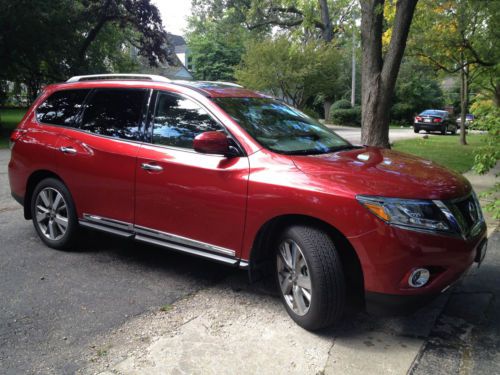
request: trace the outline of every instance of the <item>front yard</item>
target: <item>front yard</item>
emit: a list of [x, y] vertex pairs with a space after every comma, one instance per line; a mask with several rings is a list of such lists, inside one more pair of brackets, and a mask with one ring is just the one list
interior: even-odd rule
[[459, 135], [451, 136], [431, 135], [428, 139], [418, 138], [398, 141], [393, 145], [393, 149], [399, 151], [409, 153], [427, 159], [434, 161], [459, 173], [463, 173], [471, 169], [474, 161], [474, 153], [477, 148], [481, 146], [484, 136], [479, 134], [468, 134], [467, 139], [468, 145], [462, 147], [459, 143]]
[[4, 148], [8, 147], [8, 142], [10, 133], [14, 130], [18, 123], [20, 122], [26, 111], [26, 109], [0, 109], [0, 148]]

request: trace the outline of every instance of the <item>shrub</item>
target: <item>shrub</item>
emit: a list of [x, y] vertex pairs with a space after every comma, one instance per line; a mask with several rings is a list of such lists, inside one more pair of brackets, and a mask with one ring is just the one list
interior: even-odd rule
[[[487, 131], [489, 131], [484, 141], [484, 145], [476, 151], [475, 162], [473, 168], [478, 174], [484, 174], [494, 167], [500, 157], [500, 109], [492, 106], [488, 111], [483, 111], [481, 116], [477, 118], [474, 124], [475, 128]], [[477, 112], [473, 114], [477, 115]]]
[[350, 109], [352, 108], [351, 105], [350, 101], [349, 101], [345, 99], [341, 99], [333, 103], [333, 104], [331, 107], [331, 111], [339, 109]]
[[393, 105], [391, 109], [391, 120], [395, 122], [409, 123], [413, 123], [413, 116], [416, 111], [415, 107], [411, 103], [400, 102]]
[[317, 120], [321, 117], [320, 116], [317, 111], [309, 107], [304, 107], [306, 108], [301, 109], [301, 111], [310, 117]]
[[361, 126], [361, 106], [355, 106], [354, 108], [344, 109], [335, 109], [330, 112], [330, 119], [334, 124], [343, 125], [357, 126]]

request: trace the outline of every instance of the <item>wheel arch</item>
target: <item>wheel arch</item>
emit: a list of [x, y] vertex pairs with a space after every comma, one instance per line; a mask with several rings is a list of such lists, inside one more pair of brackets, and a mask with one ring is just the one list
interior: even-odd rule
[[24, 217], [28, 220], [32, 219], [31, 210], [31, 202], [34, 190], [38, 183], [43, 180], [47, 178], [53, 178], [57, 179], [63, 183], [65, 182], [55, 173], [49, 170], [37, 170], [32, 173], [27, 180], [23, 206], [24, 210]]
[[276, 241], [276, 236], [286, 228], [293, 225], [303, 225], [312, 226], [321, 230], [328, 234], [339, 248], [338, 252], [345, 272], [347, 287], [348, 285], [347, 295], [353, 304], [360, 306], [364, 305], [364, 277], [360, 260], [354, 248], [345, 236], [336, 228], [330, 224], [320, 219], [311, 216], [296, 214], [289, 214], [272, 218], [262, 225], [257, 234], [253, 242], [249, 260], [249, 276], [251, 282], [272, 274], [273, 261], [272, 256], [272, 250], [268, 247]]

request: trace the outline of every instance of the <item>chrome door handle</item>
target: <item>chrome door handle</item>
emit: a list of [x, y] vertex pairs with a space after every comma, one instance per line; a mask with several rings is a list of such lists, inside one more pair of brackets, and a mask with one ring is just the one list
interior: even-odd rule
[[72, 147], [66, 147], [62, 146], [61, 148], [60, 146], [60, 151], [67, 154], [75, 154], [77, 153], [76, 149], [75, 149]]
[[149, 171], [162, 171], [163, 169], [163, 167], [159, 165], [155, 165], [146, 163], [142, 163], [141, 166], [142, 169]]

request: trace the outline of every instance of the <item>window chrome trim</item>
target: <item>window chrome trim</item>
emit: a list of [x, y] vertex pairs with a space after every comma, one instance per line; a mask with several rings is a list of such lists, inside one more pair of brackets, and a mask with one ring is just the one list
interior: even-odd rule
[[[236, 157], [244, 157], [248, 156], [245, 149], [241, 144], [237, 137], [236, 138], [222, 120], [210, 109], [204, 104], [197, 99], [185, 93], [177, 92], [162, 88], [154, 89], [156, 96], [153, 103], [151, 103], [150, 112], [153, 114], [148, 118], [148, 122], [144, 130], [144, 134], [150, 136], [151, 140], [149, 144], [153, 146], [157, 146], [190, 152], [200, 154], [192, 148], [185, 148], [166, 145], [157, 144], [153, 142], [153, 124], [159, 98], [161, 93], [165, 93], [171, 95], [180, 97], [191, 101], [207, 112], [207, 113], [225, 132], [228, 137], [234, 141], [240, 154]], [[193, 89], [193, 87], [188, 87], [189, 89]], [[217, 157], [222, 155], [213, 155]], [[213, 104], [217, 104], [212, 102]]]

